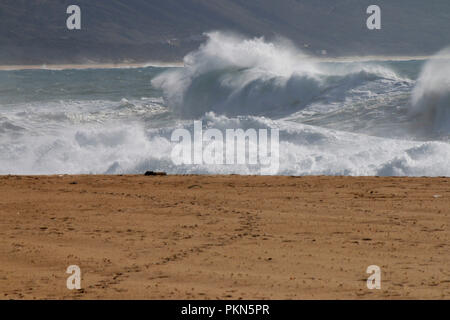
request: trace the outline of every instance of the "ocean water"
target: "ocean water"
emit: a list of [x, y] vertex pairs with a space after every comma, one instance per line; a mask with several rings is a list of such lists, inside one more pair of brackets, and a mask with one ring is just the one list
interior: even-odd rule
[[280, 129], [280, 166], [278, 175], [323, 175], [450, 176], [450, 62], [447, 49], [428, 61], [319, 61], [303, 54], [286, 42], [272, 43], [259, 39], [246, 39], [220, 33], [211, 33], [203, 46], [185, 57], [184, 67], [153, 67], [113, 69], [0, 71], [0, 174], [18, 174], [141, 173], [147, 170], [158, 170], [173, 173], [219, 174], [223, 173], [254, 174], [256, 168], [244, 165], [175, 165], [170, 156], [175, 143], [169, 141], [174, 128], [193, 130], [193, 120], [202, 120], [205, 127], [222, 130], [235, 128], [250, 129]]

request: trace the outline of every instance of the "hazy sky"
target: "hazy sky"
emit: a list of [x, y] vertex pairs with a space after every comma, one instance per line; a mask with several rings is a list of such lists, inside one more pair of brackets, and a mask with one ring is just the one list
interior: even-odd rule
[[[202, 33], [213, 30], [230, 30], [251, 36], [264, 36], [268, 38], [282, 36], [292, 40], [296, 45], [313, 54], [341, 55], [415, 55], [430, 54], [450, 44], [450, 0], [425, 1], [421, 0], [256, 0], [113, 0], [76, 0], [44, 0], [40, 1], [18, 0], [2, 0], [0, 4], [0, 63], [48, 63], [96, 61], [100, 62], [129, 60], [142, 61], [153, 59], [170, 61], [179, 60], [202, 42]], [[77, 4], [81, 9], [81, 30], [68, 30], [66, 21], [70, 16], [65, 12], [70, 4]], [[369, 16], [366, 11], [370, 4], [377, 4], [381, 10], [381, 30], [368, 30], [366, 22]]]

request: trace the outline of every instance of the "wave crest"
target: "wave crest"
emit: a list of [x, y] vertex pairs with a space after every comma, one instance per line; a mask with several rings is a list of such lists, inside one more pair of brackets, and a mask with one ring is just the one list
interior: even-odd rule
[[307, 56], [285, 41], [270, 43], [261, 38], [245, 39], [235, 35], [214, 32], [207, 34], [208, 40], [198, 50], [187, 55], [184, 60], [185, 67], [164, 72], [152, 80], [152, 85], [162, 90], [166, 104], [174, 113], [184, 118], [197, 118], [210, 111], [228, 116], [249, 115], [281, 117], [301, 109], [315, 101], [331, 98], [325, 94], [332, 92], [331, 100], [344, 98], [348, 91], [369, 81], [383, 79], [400, 80], [394, 72], [385, 67], [359, 64], [354, 67], [330, 64], [324, 65]]

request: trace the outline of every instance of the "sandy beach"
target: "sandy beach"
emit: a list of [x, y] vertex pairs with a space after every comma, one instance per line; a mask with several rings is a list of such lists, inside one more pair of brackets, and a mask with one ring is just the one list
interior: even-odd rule
[[[450, 299], [450, 231], [450, 178], [305, 177], [220, 176], [4, 176], [0, 177], [0, 299], [414, 299]], [[81, 290], [67, 290], [66, 285], [66, 267], [77, 264], [82, 271]], [[366, 285], [366, 267], [377, 264], [381, 269], [381, 290], [369, 290]]]

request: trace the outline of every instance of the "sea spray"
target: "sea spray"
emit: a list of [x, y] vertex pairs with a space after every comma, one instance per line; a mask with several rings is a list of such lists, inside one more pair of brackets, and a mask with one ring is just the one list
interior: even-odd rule
[[387, 81], [386, 86], [396, 82], [409, 81], [401, 77], [385, 66], [369, 64], [321, 64], [284, 41], [272, 43], [266, 41], [262, 38], [244, 39], [236, 35], [213, 32], [207, 34], [208, 41], [197, 50], [187, 55], [184, 60], [185, 68], [169, 69], [152, 80], [152, 85], [162, 91], [165, 103], [176, 116], [188, 119], [197, 119], [208, 111], [229, 116], [246, 115], [268, 116], [272, 118], [279, 118], [303, 109], [314, 102], [341, 100], [354, 89], [369, 81]]
[[411, 116], [417, 120], [417, 124], [420, 129], [442, 134], [450, 134], [450, 48], [446, 48], [438, 53], [427, 62], [422, 71], [415, 87], [412, 93], [411, 110]]
[[[255, 131], [279, 129], [279, 175], [373, 175], [450, 176], [448, 161], [450, 154], [449, 136], [437, 132], [444, 132], [448, 124], [446, 101], [448, 92], [447, 71], [442, 59], [434, 59], [424, 67], [420, 80], [416, 81], [422, 67], [423, 61], [370, 61], [326, 62], [314, 60], [284, 42], [270, 42], [261, 38], [250, 39], [214, 32], [201, 48], [186, 56], [184, 68], [150, 67], [146, 68], [99, 70], [40, 70], [0, 71], [0, 174], [104, 173], [111, 174], [162, 171], [172, 174], [261, 174], [260, 167], [249, 163], [224, 165], [216, 163], [175, 164], [171, 157], [175, 144], [171, 139], [172, 133], [179, 128], [194, 132], [194, 121], [201, 121], [205, 129]], [[423, 114], [438, 114], [432, 121], [423, 121]]]

